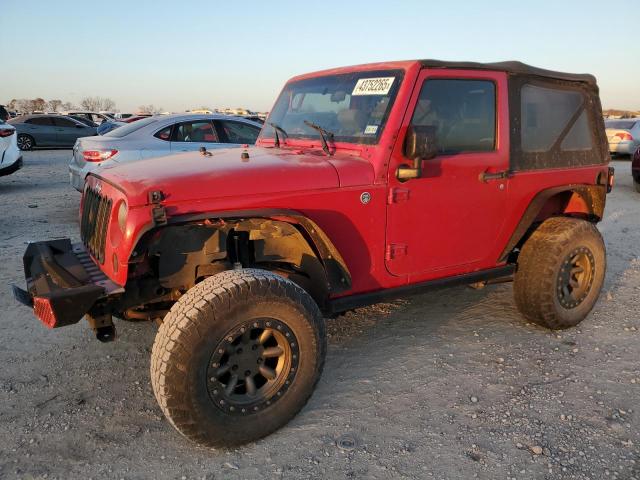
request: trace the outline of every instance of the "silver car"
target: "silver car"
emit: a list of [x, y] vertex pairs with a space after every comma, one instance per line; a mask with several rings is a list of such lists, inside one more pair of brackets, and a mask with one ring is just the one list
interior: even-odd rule
[[73, 156], [69, 167], [71, 184], [78, 192], [84, 189], [84, 180], [87, 174], [109, 165], [135, 161], [147, 158], [164, 156], [179, 152], [198, 150], [202, 147], [209, 149], [236, 147], [255, 142], [262, 127], [259, 123], [232, 116], [208, 114], [175, 114], [154, 116], [124, 125], [101, 136], [80, 138], [73, 147]]
[[629, 119], [613, 119], [605, 120], [605, 126], [609, 144], [609, 150], [611, 154], [632, 155], [640, 145], [640, 118], [633, 118]]

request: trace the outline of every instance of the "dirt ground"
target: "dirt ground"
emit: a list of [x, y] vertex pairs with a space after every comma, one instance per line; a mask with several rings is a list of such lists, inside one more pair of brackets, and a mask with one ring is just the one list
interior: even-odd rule
[[525, 322], [515, 310], [510, 283], [477, 290], [463, 287], [363, 309], [329, 322], [329, 350], [323, 376], [308, 405], [289, 425], [260, 442], [227, 452], [195, 447], [172, 429], [157, 406], [150, 386], [149, 361], [155, 326], [144, 323], [118, 322], [119, 340], [110, 344], [97, 343], [85, 322], [52, 332], [40, 325], [28, 308], [17, 305], [10, 292], [10, 282], [23, 283], [21, 257], [28, 241], [64, 237], [78, 238], [77, 211], [79, 195], [69, 187], [67, 169], [70, 150], [27, 152], [24, 169], [0, 180], [0, 469], [0, 478], [115, 479], [387, 478], [486, 479], [525, 478], [640, 479], [640, 319], [637, 312], [640, 289], [640, 195], [633, 190], [628, 161], [616, 161], [617, 185], [607, 204], [606, 218], [600, 225], [608, 249], [608, 270], [604, 290], [594, 311], [578, 328], [554, 333]]

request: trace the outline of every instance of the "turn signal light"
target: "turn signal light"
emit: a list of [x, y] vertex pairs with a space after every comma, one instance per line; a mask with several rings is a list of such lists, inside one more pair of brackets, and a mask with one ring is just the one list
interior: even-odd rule
[[83, 159], [88, 162], [99, 162], [107, 160], [111, 158], [117, 154], [119, 150], [113, 149], [107, 150], [89, 150], [83, 151]]
[[55, 328], [57, 321], [49, 298], [33, 297], [34, 312], [37, 317], [43, 324], [49, 328]]
[[15, 130], [16, 129], [0, 129], [0, 138], [3, 138], [8, 137], [14, 134]]

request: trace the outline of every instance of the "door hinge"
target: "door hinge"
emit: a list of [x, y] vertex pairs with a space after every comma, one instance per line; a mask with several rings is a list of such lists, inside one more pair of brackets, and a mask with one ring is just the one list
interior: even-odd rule
[[399, 203], [403, 202], [408, 201], [410, 194], [410, 190], [403, 188], [396, 187], [389, 190], [388, 199], [388, 204]]
[[401, 256], [407, 256], [407, 244], [388, 244], [386, 248], [385, 257], [386, 260], [392, 260]]

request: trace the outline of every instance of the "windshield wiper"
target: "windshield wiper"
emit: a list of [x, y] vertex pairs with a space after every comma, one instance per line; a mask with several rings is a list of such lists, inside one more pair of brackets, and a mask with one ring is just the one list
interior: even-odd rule
[[305, 120], [304, 119], [304, 123], [308, 126], [318, 131], [320, 135], [323, 150], [326, 154], [330, 156], [332, 155], [328, 146], [327, 140], [326, 140], [325, 136], [333, 142], [334, 133], [328, 131], [322, 127], [309, 121]]
[[283, 135], [283, 139], [286, 139], [288, 136], [287, 132], [282, 128], [278, 125], [272, 122], [268, 122], [269, 125], [274, 128], [275, 138], [274, 146], [279, 148], [280, 146], [280, 141], [279, 137], [278, 132], [281, 132]]

